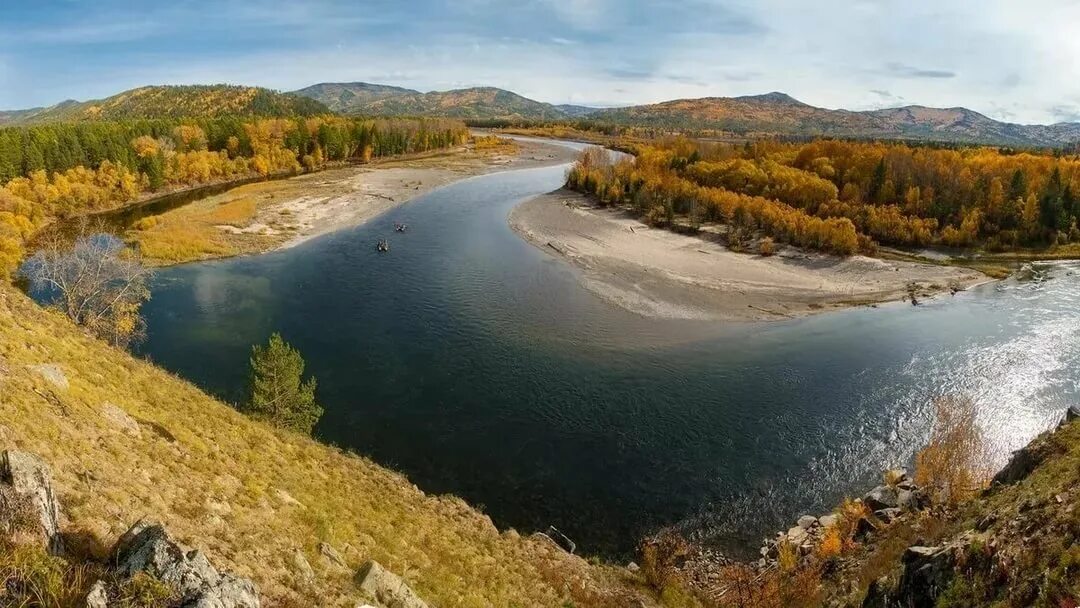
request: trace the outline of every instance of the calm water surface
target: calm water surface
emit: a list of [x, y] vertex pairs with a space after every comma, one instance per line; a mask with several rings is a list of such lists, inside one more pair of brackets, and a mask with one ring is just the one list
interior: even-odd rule
[[[171, 268], [158, 273], [147, 313], [150, 333], [142, 354], [231, 402], [242, 400], [250, 346], [277, 330], [303, 352], [327, 411], [316, 434], [406, 473], [427, 492], [453, 492], [480, 506], [500, 525], [531, 531], [554, 523], [591, 553], [626, 554], [641, 535], [660, 525], [679, 522], [696, 535], [731, 548], [754, 543], [803, 513], [819, 511], [875, 479], [884, 467], [905, 463], [929, 432], [930, 402], [936, 395], [960, 393], [976, 398], [999, 459], [1054, 422], [1080, 392], [1080, 285], [1068, 264], [1050, 268], [1047, 282], [1005, 281], [921, 306], [896, 305], [846, 311], [791, 322], [740, 325], [644, 319], [609, 306], [579, 287], [574, 270], [520, 239], [507, 227], [506, 215], [522, 199], [560, 186], [565, 166], [476, 177], [433, 192], [368, 223], [274, 254]], [[373, 243], [388, 237], [393, 251], [378, 255]], [[408, 233], [393, 233], [394, 222], [409, 223]]]

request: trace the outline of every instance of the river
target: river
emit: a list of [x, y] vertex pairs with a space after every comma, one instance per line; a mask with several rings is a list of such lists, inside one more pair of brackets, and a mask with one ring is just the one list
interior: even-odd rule
[[[864, 489], [887, 467], [906, 463], [929, 433], [933, 397], [944, 394], [971, 395], [999, 460], [1053, 423], [1080, 392], [1080, 284], [1068, 263], [1049, 267], [1047, 281], [1006, 280], [915, 307], [899, 303], [782, 322], [743, 325], [646, 319], [612, 307], [580, 287], [573, 269], [513, 234], [506, 215], [521, 200], [559, 187], [565, 166], [494, 174], [465, 180], [418, 198], [358, 228], [340, 231], [278, 253], [167, 268], [155, 277], [143, 355], [230, 402], [242, 401], [250, 347], [277, 330], [303, 353], [326, 413], [315, 434], [405, 473], [426, 492], [459, 494], [491, 515], [497, 525], [527, 531], [557, 525], [589, 553], [626, 556], [643, 533], [678, 521], [695, 536], [734, 550], [749, 548], [802, 513], [824, 511], [846, 494]], [[379, 255], [373, 246], [379, 238], [389, 238], [392, 252]], [[408, 233], [394, 233], [394, 222], [409, 223]]]

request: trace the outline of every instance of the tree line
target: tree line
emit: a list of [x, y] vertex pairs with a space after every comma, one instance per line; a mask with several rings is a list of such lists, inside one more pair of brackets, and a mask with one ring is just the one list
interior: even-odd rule
[[584, 155], [568, 176], [569, 187], [594, 194], [606, 202], [631, 204], [654, 223], [672, 222], [676, 216], [687, 216], [690, 222], [718, 221], [746, 231], [760, 231], [780, 241], [847, 255], [859, 249], [872, 251], [877, 245], [979, 247], [994, 251], [1080, 242], [1080, 193], [1075, 182], [1080, 176], [1080, 158], [1062, 153], [1019, 152], [985, 147], [951, 148], [892, 143], [819, 140], [808, 142], [757, 141], [740, 144], [702, 142], [679, 138], [636, 144], [636, 162], [613, 163], [595, 150]]
[[375, 158], [444, 148], [465, 143], [469, 130], [459, 121], [436, 119], [398, 119], [368, 120], [326, 116], [293, 119], [281, 118], [248, 119], [218, 118], [71, 123], [0, 129], [0, 177], [5, 178], [0, 189], [0, 278], [8, 276], [23, 257], [23, 246], [35, 231], [53, 219], [115, 207], [147, 194], [166, 188], [187, 187], [226, 179], [312, 170], [331, 162], [353, 161], [366, 162]]

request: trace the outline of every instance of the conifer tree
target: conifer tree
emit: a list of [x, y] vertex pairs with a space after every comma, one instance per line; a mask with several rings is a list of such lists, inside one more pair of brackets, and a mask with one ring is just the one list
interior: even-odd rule
[[299, 352], [284, 341], [278, 332], [270, 336], [267, 346], [256, 345], [252, 347], [250, 385], [250, 401], [246, 409], [254, 416], [266, 420], [277, 426], [309, 434], [325, 410], [315, 402], [316, 379], [312, 377], [302, 381], [305, 364]]

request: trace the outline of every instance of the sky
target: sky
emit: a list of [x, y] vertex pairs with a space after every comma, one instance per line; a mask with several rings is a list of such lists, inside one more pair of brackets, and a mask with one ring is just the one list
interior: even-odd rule
[[248, 0], [141, 2], [133, 0], [0, 0], [0, 110], [49, 105], [67, 99], [94, 99], [146, 84], [235, 83], [289, 91], [319, 82], [363, 81], [398, 85], [425, 91], [475, 86], [498, 86], [544, 102], [607, 106], [647, 103], [683, 97], [732, 96], [781, 91], [809, 104], [830, 108], [867, 109], [913, 104], [971, 108], [996, 119], [1024, 123], [1080, 121], [1080, 2], [1069, 0], [815, 0], [519, 0], [515, 2], [490, 0]]

